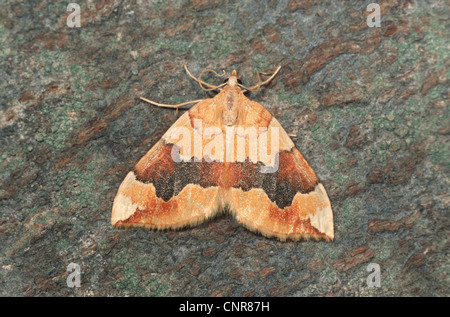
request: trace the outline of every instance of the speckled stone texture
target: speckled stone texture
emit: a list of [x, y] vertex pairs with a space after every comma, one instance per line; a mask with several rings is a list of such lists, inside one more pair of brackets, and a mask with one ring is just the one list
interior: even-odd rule
[[[165, 0], [143, 1], [80, 1], [81, 28], [67, 27], [67, 1], [1, 1], [0, 6], [0, 296], [349, 296], [449, 296], [449, 288], [449, 112], [449, 1], [380, 0], [381, 27], [368, 27], [366, 7], [372, 1], [271, 1]], [[125, 175], [182, 113], [145, 104], [135, 99], [140, 96], [168, 104], [210, 97], [187, 76], [182, 66], [186, 64], [196, 76], [206, 67], [230, 73], [235, 68], [246, 86], [256, 83], [256, 73], [281, 64], [282, 70], [271, 84], [248, 97], [264, 105], [279, 120], [322, 181], [330, 197], [335, 216], [335, 241], [331, 243], [306, 241], [285, 243], [259, 236], [238, 225], [228, 214], [198, 226], [175, 232], [155, 232], [142, 229], [120, 230], [110, 226], [111, 206], [117, 190]], [[67, 287], [67, 267], [71, 262], [81, 265], [81, 288]], [[369, 262], [381, 265], [381, 287], [368, 288], [366, 281]], [[220, 85], [221, 79], [207, 75], [204, 79]]]

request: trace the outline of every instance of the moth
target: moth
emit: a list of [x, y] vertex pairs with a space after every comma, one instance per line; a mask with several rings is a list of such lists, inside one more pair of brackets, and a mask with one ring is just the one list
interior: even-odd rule
[[200, 224], [224, 211], [231, 213], [240, 224], [267, 237], [275, 237], [282, 241], [291, 240], [309, 239], [330, 241], [334, 239], [333, 214], [329, 198], [317, 176], [281, 125], [262, 105], [246, 97], [244, 93], [258, 89], [272, 80], [280, 68], [273, 72], [269, 79], [262, 81], [260, 75], [267, 76], [271, 73], [258, 73], [258, 84], [247, 88], [238, 81], [237, 72], [233, 71], [224, 84], [216, 86], [203, 81], [201, 77], [205, 71], [196, 79], [185, 66], [188, 74], [205, 90], [219, 91], [214, 97], [175, 105], [167, 105], [140, 98], [157, 106], [177, 108], [192, 103], [196, 104], [181, 115], [162, 137], [138, 162], [125, 178], [119, 188], [113, 204], [111, 222], [114, 227], [139, 226], [154, 229], [176, 229]]

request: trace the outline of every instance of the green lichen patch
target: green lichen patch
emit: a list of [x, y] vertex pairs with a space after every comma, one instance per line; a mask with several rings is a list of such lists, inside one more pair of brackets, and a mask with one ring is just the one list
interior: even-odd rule
[[92, 161], [83, 170], [72, 166], [65, 170], [60, 171], [56, 179], [56, 185], [61, 187], [59, 205], [64, 211], [71, 210], [76, 210], [78, 211], [86, 208], [90, 210], [95, 210], [98, 206], [100, 196], [99, 187], [100, 185], [97, 179], [98, 175], [102, 172], [99, 169], [98, 162]]
[[361, 215], [361, 211], [364, 210], [364, 205], [359, 197], [351, 197], [353, 198], [348, 198], [344, 201], [340, 210], [340, 219], [345, 228], [349, 228], [347, 229], [341, 228], [344, 232], [350, 228], [358, 223], [360, 219], [359, 218]]
[[7, 41], [9, 33], [9, 31], [4, 27], [0, 25], [0, 62], [4, 62], [9, 55], [10, 57], [11, 51]]
[[43, 101], [38, 109], [44, 122], [42, 128], [37, 131], [36, 138], [43, 141], [44, 144], [48, 145], [57, 151], [61, 151], [69, 145], [69, 137], [72, 132], [95, 114], [95, 108], [91, 105], [94, 98], [92, 93], [86, 89], [86, 85], [90, 81], [91, 75], [87, 73], [85, 69], [75, 63], [70, 63], [65, 54], [58, 51], [42, 51], [37, 62], [42, 68], [43, 74], [48, 76], [57, 73], [60, 77], [60, 82], [56, 82], [57, 85], [64, 87], [70, 87], [69, 91], [61, 96], [61, 92], [50, 93]]
[[231, 32], [226, 26], [229, 20], [229, 16], [219, 13], [214, 16], [213, 23], [205, 26], [202, 30], [202, 36], [205, 47], [204, 45], [205, 52], [202, 54], [207, 54], [211, 60], [219, 60], [224, 57], [228, 56], [235, 48], [236, 45], [239, 45], [240, 41], [239, 39], [240, 35], [236, 33]]
[[113, 261], [114, 266], [121, 267], [119, 277], [116, 281], [112, 283], [112, 286], [121, 291], [121, 294], [125, 294], [131, 296], [152, 296], [152, 297], [165, 295], [169, 290], [169, 286], [166, 282], [162, 281], [159, 275], [150, 271], [153, 266], [147, 257], [140, 255], [129, 256], [127, 251], [122, 251], [117, 253]]

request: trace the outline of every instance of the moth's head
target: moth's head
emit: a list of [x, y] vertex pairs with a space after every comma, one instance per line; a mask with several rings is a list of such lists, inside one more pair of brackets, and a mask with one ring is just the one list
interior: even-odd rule
[[240, 84], [242, 85], [241, 81], [238, 79], [236, 70], [233, 70], [230, 76], [227, 81], [227, 85], [231, 87], [234, 87]]
[[[258, 90], [261, 86], [266, 84], [270, 82], [275, 76], [278, 72], [282, 66], [280, 66], [276, 69], [274, 69], [273, 73], [262, 72], [258, 72], [258, 83], [250, 87], [246, 87], [242, 85], [242, 82], [238, 79], [236, 70], [233, 70], [229, 78], [224, 80], [222, 84], [217, 86], [208, 83], [201, 80], [202, 75], [207, 72], [213, 72], [216, 76], [221, 77], [225, 74], [219, 75], [214, 70], [208, 69], [204, 70], [200, 75], [199, 78], [194, 77], [189, 71], [185, 64], [185, 68], [190, 77], [197, 81], [202, 89], [208, 91], [217, 90], [221, 91], [223, 86], [235, 87], [239, 87], [243, 89], [244, 94], [250, 91], [254, 91]], [[261, 81], [260, 75], [271, 75], [271, 77], [263, 81]]]

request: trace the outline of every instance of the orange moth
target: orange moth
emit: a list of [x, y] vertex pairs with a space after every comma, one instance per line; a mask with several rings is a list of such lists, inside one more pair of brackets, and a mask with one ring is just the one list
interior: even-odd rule
[[280, 68], [273, 72], [271, 77], [262, 82], [258, 73], [259, 84], [248, 88], [238, 82], [236, 71], [232, 72], [225, 84], [215, 86], [193, 76], [186, 67], [189, 75], [198, 82], [203, 89], [220, 91], [212, 98], [174, 105], [161, 104], [145, 99], [140, 99], [158, 106], [176, 108], [191, 103], [196, 103], [179, 118], [163, 136], [138, 162], [128, 174], [120, 186], [113, 204], [111, 222], [115, 227], [140, 226], [153, 229], [175, 229], [199, 224], [223, 211], [229, 211], [240, 224], [267, 237], [275, 237], [283, 241], [290, 240], [310, 239], [330, 241], [334, 239], [333, 214], [328, 195], [314, 172], [280, 124], [262, 105], [247, 98], [243, 92], [255, 90], [271, 81]]

